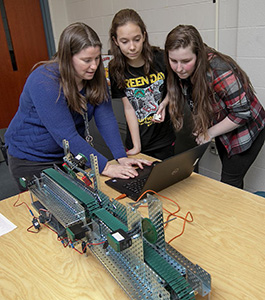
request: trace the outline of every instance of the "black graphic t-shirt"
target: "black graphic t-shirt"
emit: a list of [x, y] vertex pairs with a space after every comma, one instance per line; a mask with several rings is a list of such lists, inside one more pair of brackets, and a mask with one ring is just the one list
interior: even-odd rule
[[[112, 95], [113, 98], [120, 98], [127, 97], [134, 109], [138, 120], [141, 140], [142, 153], [159, 149], [167, 146], [173, 143], [175, 136], [170, 120], [168, 112], [167, 111], [165, 121], [161, 123], [153, 123], [152, 119], [165, 95], [165, 73], [164, 52], [162, 51], [154, 50], [154, 66], [155, 70], [150, 72], [149, 76], [146, 76], [144, 72], [144, 67], [135, 68], [130, 66], [125, 72], [126, 81], [126, 88], [123, 90], [118, 89], [117, 84], [110, 75]], [[129, 130], [127, 126], [126, 148], [131, 149], [133, 146]]]

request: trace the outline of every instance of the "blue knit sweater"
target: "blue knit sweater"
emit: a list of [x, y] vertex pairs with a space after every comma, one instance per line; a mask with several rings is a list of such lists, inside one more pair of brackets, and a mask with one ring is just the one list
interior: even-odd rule
[[[46, 67], [43, 65], [33, 71], [30, 75], [27, 80], [20, 98], [19, 107], [5, 134], [5, 141], [8, 147], [9, 154], [20, 159], [43, 162], [58, 160], [64, 156], [62, 143], [63, 139], [69, 140], [70, 151], [75, 155], [82, 152], [88, 159], [91, 152], [98, 157], [99, 171], [102, 172], [107, 162], [106, 158], [98, 152], [85, 141], [84, 136], [85, 127], [82, 115], [76, 112], [70, 111], [64, 95], [62, 91], [59, 97], [59, 82], [58, 77], [59, 73], [57, 65]], [[115, 159], [127, 156], [121, 140], [117, 123], [113, 112], [110, 98], [98, 106], [87, 105], [88, 121], [94, 116], [95, 122], [99, 131], [113, 155]], [[49, 71], [52, 66], [53, 72]]]

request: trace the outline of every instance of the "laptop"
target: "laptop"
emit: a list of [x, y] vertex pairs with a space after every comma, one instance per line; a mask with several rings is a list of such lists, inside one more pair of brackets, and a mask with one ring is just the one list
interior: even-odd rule
[[135, 201], [147, 190], [152, 190], [157, 192], [170, 186], [190, 176], [198, 162], [208, 147], [210, 142], [205, 144], [199, 145], [186, 151], [176, 155], [168, 158], [160, 162], [156, 161], [150, 166], [144, 166], [144, 169], [137, 168], [138, 176], [134, 178], [124, 179], [116, 178], [112, 178], [104, 182], [107, 184], [107, 185], [130, 198]]

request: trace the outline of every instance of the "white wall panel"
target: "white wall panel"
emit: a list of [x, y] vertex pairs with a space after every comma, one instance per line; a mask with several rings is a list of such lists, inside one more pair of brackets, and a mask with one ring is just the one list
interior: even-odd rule
[[238, 26], [243, 28], [246, 27], [255, 27], [260, 26], [264, 27], [265, 21], [264, 15], [265, 7], [265, 1], [263, 0], [250, 0], [252, 1], [246, 0], [238, 0], [239, 6], [239, 19]]
[[[113, 6], [112, 1], [100, 0], [91, 0], [91, 8], [93, 16], [94, 17], [100, 16], [104, 16], [108, 15], [113, 14]], [[86, 2], [85, 0], [82, 1]]]
[[70, 23], [83, 20], [89, 18], [93, 17], [91, 3], [90, 1], [78, 1], [76, 2], [72, 2], [67, 5], [67, 10], [69, 23]]
[[[141, 8], [143, 2], [145, 2], [144, 0], [140, 1], [140, 0], [133, 0], [135, 1], [129, 0], [112, 0], [113, 6], [113, 14], [114, 14], [120, 10], [122, 9], [129, 8], [133, 9], [137, 11]], [[107, 1], [109, 0], [105, 0]], [[161, 2], [163, 2], [162, 0]], [[139, 3], [140, 2], [140, 5]]]

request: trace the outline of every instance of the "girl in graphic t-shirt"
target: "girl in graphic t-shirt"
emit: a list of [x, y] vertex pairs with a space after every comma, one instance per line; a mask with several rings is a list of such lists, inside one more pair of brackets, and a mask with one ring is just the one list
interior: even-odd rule
[[[128, 155], [133, 155], [140, 152], [160, 159], [164, 159], [174, 154], [174, 148], [175, 134], [166, 110], [165, 75], [165, 71], [164, 52], [160, 49], [149, 44], [146, 27], [140, 16], [133, 9], [123, 9], [116, 14], [113, 19], [110, 31], [111, 53], [114, 57], [110, 63], [109, 70], [113, 98], [121, 98], [123, 102], [125, 115], [127, 123], [127, 127], [126, 146]], [[158, 116], [156, 114], [159, 108], [161, 112]]]

